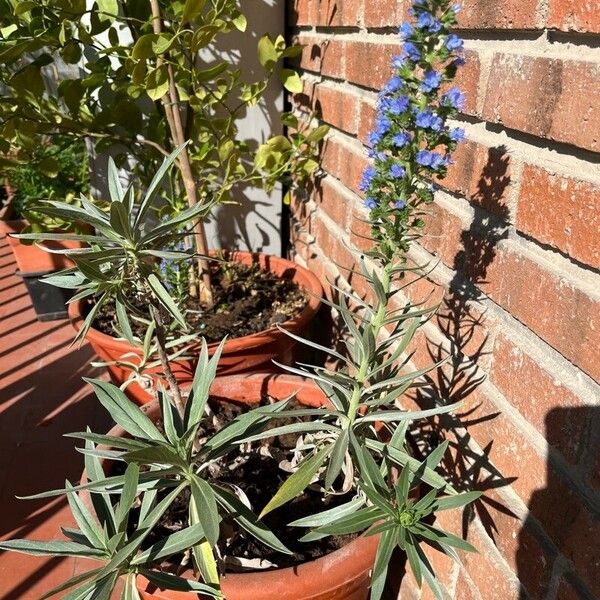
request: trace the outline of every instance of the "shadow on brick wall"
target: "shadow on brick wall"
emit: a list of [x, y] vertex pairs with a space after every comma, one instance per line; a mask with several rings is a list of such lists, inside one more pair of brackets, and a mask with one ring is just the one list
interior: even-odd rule
[[436, 317], [436, 323], [446, 340], [446, 345], [428, 341], [428, 353], [432, 362], [447, 361], [428, 378], [429, 386], [418, 391], [416, 401], [423, 407], [446, 405], [469, 400], [469, 408], [461, 413], [440, 416], [419, 431], [419, 436], [425, 436], [431, 449], [447, 439], [450, 445], [442, 466], [444, 471], [451, 474], [453, 485], [460, 490], [480, 490], [483, 496], [463, 516], [463, 535], [467, 535], [470, 521], [477, 515], [491, 539], [495, 536], [494, 512], [500, 512], [516, 518], [510, 510], [498, 502], [494, 495], [486, 493], [511, 484], [515, 479], [499, 472], [490, 461], [492, 442], [480, 451], [474, 449], [469, 429], [495, 419], [499, 413], [489, 410], [483, 395], [478, 393], [478, 388], [485, 380], [485, 369], [489, 355], [489, 337], [485, 311], [478, 302], [484, 296], [478, 287], [486, 282], [487, 272], [495, 257], [497, 243], [506, 236], [509, 213], [504, 200], [510, 182], [508, 153], [504, 145], [489, 149], [487, 161], [482, 170], [475, 193], [470, 199], [475, 214], [470, 227], [461, 234], [461, 246], [453, 261], [454, 276]]
[[[581, 599], [592, 600], [600, 597], [600, 583], [598, 567], [600, 563], [600, 448], [600, 407], [556, 408], [547, 413], [545, 420], [545, 436], [551, 448], [547, 462], [546, 485], [532, 494], [528, 506], [529, 512], [519, 533], [516, 560], [518, 578], [527, 591], [522, 592], [519, 600], [528, 600], [532, 597], [562, 600]], [[568, 446], [575, 465], [569, 466], [557, 456]]]

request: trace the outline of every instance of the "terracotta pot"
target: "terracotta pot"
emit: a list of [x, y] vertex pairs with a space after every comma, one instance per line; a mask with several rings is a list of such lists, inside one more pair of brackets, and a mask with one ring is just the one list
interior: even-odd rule
[[[272, 359], [285, 363], [290, 363], [293, 357], [294, 341], [274, 327], [259, 333], [228, 340], [225, 344], [218, 367], [217, 376], [221, 376], [247, 372], [273, 370]], [[262, 269], [292, 280], [308, 293], [308, 303], [296, 317], [281, 324], [286, 330], [300, 334], [314, 318], [320, 307], [323, 290], [318, 278], [306, 269], [288, 260], [263, 254], [244, 252], [232, 252], [231, 259], [237, 262], [248, 265], [257, 260]], [[86, 337], [99, 357], [106, 362], [118, 360], [126, 354], [141, 356], [140, 349], [133, 347], [126, 341], [113, 338], [94, 329], [90, 329]], [[188, 359], [182, 358], [172, 361], [171, 365], [178, 382], [183, 385], [192, 381], [197, 361], [196, 357]], [[126, 392], [131, 399], [140, 405], [151, 401], [154, 398], [135, 381], [127, 387]], [[79, 330], [82, 326], [84, 301], [69, 305], [69, 315], [75, 328]], [[108, 366], [112, 380], [120, 386], [131, 374], [131, 370], [117, 365]], [[160, 374], [160, 368], [149, 369], [145, 374], [150, 376]], [[208, 351], [212, 356], [219, 343], [211, 343]], [[198, 350], [191, 347], [190, 354], [197, 354]], [[133, 362], [132, 357], [124, 359]]]
[[[370, 572], [374, 563], [379, 536], [360, 536], [344, 547], [324, 557], [292, 567], [269, 571], [226, 575], [222, 579], [222, 588], [227, 600], [367, 600], [369, 592]], [[272, 397], [278, 400], [286, 398], [296, 391], [299, 402], [308, 406], [322, 406], [325, 402], [325, 396], [313, 382], [299, 377], [264, 373], [222, 377], [214, 380], [210, 395], [215, 399], [225, 399], [250, 405], [258, 403], [262, 398]], [[138, 587], [142, 600], [198, 600], [199, 596], [193, 593], [176, 592], [157, 589], [144, 578], [138, 577]], [[142, 407], [151, 419], [157, 419], [161, 413], [158, 404], [154, 401]], [[107, 434], [113, 436], [125, 436], [125, 431], [118, 425]], [[87, 494], [82, 492], [82, 498], [86, 499]], [[191, 571], [185, 576], [192, 577]], [[82, 482], [87, 481], [84, 474]]]
[[[15, 216], [11, 191], [7, 192], [8, 196], [8, 203], [0, 212], [0, 233], [4, 234], [13, 253], [19, 270], [22, 275], [54, 272], [73, 266], [73, 262], [63, 255], [50, 253], [33, 244], [24, 244], [18, 239], [11, 236], [21, 233], [29, 224], [26, 219], [20, 219]], [[72, 241], [47, 241], [43, 244], [51, 249], [81, 248], [83, 243]]]

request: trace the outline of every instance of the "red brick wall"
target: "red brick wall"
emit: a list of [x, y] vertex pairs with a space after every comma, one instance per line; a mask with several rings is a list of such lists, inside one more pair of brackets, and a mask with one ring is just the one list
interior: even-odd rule
[[[430, 425], [427, 435], [450, 437], [453, 449], [446, 464], [465, 485], [479, 487], [485, 495], [470, 514], [440, 516], [454, 531], [469, 536], [481, 554], [465, 557], [461, 567], [435, 558], [449, 597], [461, 600], [559, 599], [600, 597], [600, 353], [600, 2], [590, 0], [465, 0], [459, 26], [466, 40], [467, 62], [458, 82], [469, 97], [461, 123], [469, 139], [461, 147], [429, 217], [426, 235], [411, 253], [418, 260], [440, 261], [428, 279], [411, 290], [416, 299], [434, 289], [433, 298], [443, 301], [436, 321], [426, 325], [414, 363], [425, 365], [450, 346], [458, 357], [434, 378], [444, 400], [466, 400], [460, 415]], [[398, 52], [397, 28], [407, 13], [408, 2], [400, 0], [290, 0], [289, 32], [306, 46], [300, 61], [305, 86], [292, 100], [298, 111], [319, 110], [322, 120], [333, 127], [322, 154], [326, 173], [318, 188], [296, 199], [293, 205], [295, 247], [299, 257], [324, 278], [349, 275], [335, 264], [349, 265], [365, 247], [362, 201], [356, 188], [367, 159], [363, 144], [372, 122], [377, 90], [389, 76], [389, 58]], [[431, 598], [429, 592], [418, 593], [409, 577], [404, 579], [404, 598]]]

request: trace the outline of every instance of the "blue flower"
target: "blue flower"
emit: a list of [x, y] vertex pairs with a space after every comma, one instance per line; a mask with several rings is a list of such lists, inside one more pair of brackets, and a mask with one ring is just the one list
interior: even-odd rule
[[450, 34], [446, 40], [445, 44], [447, 49], [451, 51], [462, 50], [464, 45], [464, 41], [456, 34]]
[[392, 57], [392, 61], [391, 63], [392, 67], [396, 69], [400, 69], [404, 66], [405, 62], [405, 58], [399, 55]]
[[458, 87], [454, 87], [447, 91], [442, 98], [442, 102], [444, 105], [451, 106], [456, 109], [463, 109], [465, 102], [465, 97]]
[[421, 111], [416, 110], [415, 113], [416, 118], [415, 120], [416, 126], [421, 128], [428, 129], [438, 132], [443, 128], [443, 119], [440, 117], [432, 113], [431, 110]]
[[422, 90], [427, 93], [431, 92], [439, 87], [441, 83], [442, 79], [441, 75], [435, 71], [428, 71], [425, 76], [421, 85]]
[[419, 16], [417, 20], [417, 27], [420, 29], [424, 29], [432, 33], [436, 33], [440, 31], [442, 27], [442, 25], [440, 21], [434, 18], [434, 16], [426, 12], [422, 12]]
[[464, 57], [460, 56], [454, 60], [452, 64], [457, 68], [464, 65], [466, 61], [465, 61]]
[[462, 6], [459, 4], [454, 4], [453, 6], [452, 4], [451, 10], [456, 14], [460, 13], [462, 9]]
[[416, 62], [420, 60], [421, 54], [418, 48], [411, 42], [406, 42], [403, 47], [403, 56], [407, 57], [411, 60]]
[[404, 22], [399, 29], [400, 39], [403, 41], [407, 39], [412, 36], [413, 32], [413, 28], [412, 27], [408, 22]]
[[400, 210], [404, 209], [406, 205], [404, 201], [400, 199], [396, 201], [394, 205], [395, 208]]
[[383, 90], [385, 92], [394, 92], [400, 89], [404, 83], [402, 79], [398, 76], [394, 76], [387, 82]]
[[403, 178], [406, 173], [405, 169], [400, 165], [398, 164], [393, 164], [390, 169], [390, 175], [394, 178]]
[[372, 166], [368, 166], [363, 173], [362, 179], [359, 185], [359, 190], [365, 192], [369, 187], [372, 181], [376, 174], [376, 169]]
[[463, 141], [465, 138], [465, 133], [464, 129], [460, 128], [454, 128], [450, 133], [450, 139], [454, 141], [459, 142]]
[[397, 147], [401, 148], [407, 145], [411, 140], [411, 135], [406, 132], [401, 132], [397, 134], [392, 137], [392, 143]]
[[416, 154], [416, 159], [417, 163], [423, 166], [430, 167], [433, 169], [436, 169], [443, 164], [444, 160], [440, 154], [426, 150], [421, 150]]
[[376, 131], [372, 131], [372, 132], [368, 134], [368, 143], [372, 146], [377, 146], [381, 141], [383, 137], [383, 135]]
[[364, 206], [370, 210], [371, 210], [377, 207], [377, 202], [372, 198], [366, 198], [364, 202]]
[[408, 109], [410, 102], [409, 98], [406, 96], [401, 96], [397, 98], [392, 98], [386, 97], [381, 103], [381, 108], [386, 111], [394, 115], [399, 115], [404, 113]]
[[379, 115], [375, 125], [375, 131], [378, 135], [382, 137], [388, 132], [390, 127], [390, 123], [389, 119], [382, 115]]

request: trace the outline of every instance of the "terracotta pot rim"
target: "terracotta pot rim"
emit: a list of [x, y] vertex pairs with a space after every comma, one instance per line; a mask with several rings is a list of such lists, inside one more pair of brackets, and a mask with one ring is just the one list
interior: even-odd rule
[[[268, 589], [277, 583], [281, 586], [281, 581], [304, 581], [303, 597], [312, 598], [314, 594], [325, 594], [329, 591], [333, 591], [362, 577], [372, 569], [379, 536], [367, 536], [363, 534], [344, 546], [324, 556], [290, 567], [286, 567], [263, 571], [253, 571], [242, 573], [232, 573], [224, 575], [222, 579], [223, 590], [227, 596], [234, 591], [242, 589], [251, 590]], [[211, 396], [218, 398], [226, 397], [232, 401], [236, 402], [235, 394], [231, 394], [232, 388], [240, 390], [237, 401], [246, 404], [252, 403], [245, 395], [247, 381], [270, 381], [322, 395], [323, 393], [313, 381], [291, 374], [258, 373], [230, 375], [215, 379], [211, 388]], [[161, 410], [157, 399], [139, 408], [153, 421]], [[106, 435], [120, 437], [127, 434], [120, 425], [115, 425]], [[154, 587], [144, 577], [140, 577], [139, 588]], [[354, 562], [353, 569], [344, 569], [336, 565], [342, 563], [347, 564], [348, 559]], [[344, 579], [336, 581], [333, 573], [340, 571], [348, 576]], [[87, 482], [85, 470], [81, 480], [82, 485]], [[326, 573], [330, 575], [330, 579], [325, 582], [323, 578]], [[89, 497], [85, 491], [79, 493]]]
[[[292, 331], [301, 329], [314, 318], [320, 307], [323, 291], [320, 281], [311, 271], [292, 261], [279, 257], [257, 252], [237, 251], [231, 251], [232, 260], [243, 257], [250, 257], [283, 263], [300, 272], [307, 281], [297, 284], [308, 293], [308, 301], [305, 307], [294, 317], [280, 324], [281, 327]], [[273, 326], [260, 332], [226, 340], [222, 354], [236, 352], [262, 345], [266, 342], [271, 341], [274, 335], [280, 335], [277, 327]], [[86, 337], [92, 342], [118, 351], [141, 354], [140, 350], [131, 345], [125, 340], [118, 339], [90, 327]], [[83, 321], [83, 311], [84, 299], [69, 304], [68, 311], [69, 317], [76, 330], [80, 331]], [[213, 342], [207, 345], [209, 350], [215, 350], [220, 342]]]

